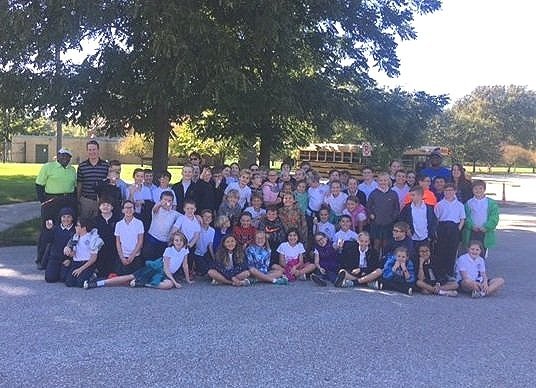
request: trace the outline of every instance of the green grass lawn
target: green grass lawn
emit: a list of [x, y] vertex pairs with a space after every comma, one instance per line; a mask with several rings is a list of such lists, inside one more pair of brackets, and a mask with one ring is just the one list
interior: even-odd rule
[[[36, 201], [35, 184], [35, 180], [43, 164], [6, 163], [0, 165], [0, 204], [6, 204], [32, 201]], [[121, 178], [127, 182], [131, 183], [134, 169], [141, 167], [138, 165], [127, 164], [122, 166]], [[180, 181], [182, 167], [175, 166], [171, 166], [167, 169], [172, 175], [172, 182]]]
[[38, 240], [40, 228], [40, 217], [32, 220], [28, 221], [22, 223], [0, 232], [0, 247], [9, 246], [32, 245], [36, 245]]

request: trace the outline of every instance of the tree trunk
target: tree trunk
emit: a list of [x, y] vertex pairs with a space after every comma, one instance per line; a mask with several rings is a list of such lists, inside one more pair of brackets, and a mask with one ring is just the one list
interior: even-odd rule
[[476, 161], [473, 161], [472, 164], [472, 173], [475, 173], [476, 171]]
[[273, 142], [273, 138], [272, 137], [269, 129], [266, 129], [262, 136], [260, 138], [259, 161], [259, 165], [268, 168], [270, 167], [270, 161]]
[[167, 113], [164, 107], [157, 107], [156, 116], [156, 127], [154, 133], [153, 158], [152, 159], [152, 168], [155, 173], [159, 173], [167, 169], [168, 165], [168, 152], [170, 132], [171, 128]]

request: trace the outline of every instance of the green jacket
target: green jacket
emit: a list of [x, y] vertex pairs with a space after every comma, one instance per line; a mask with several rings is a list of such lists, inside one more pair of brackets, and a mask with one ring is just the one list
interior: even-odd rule
[[[490, 198], [487, 198], [488, 202], [487, 213], [487, 219], [484, 225], [484, 227], [486, 230], [484, 238], [484, 244], [485, 248], [490, 248], [496, 245], [496, 241], [495, 230], [498, 224], [499, 220], [499, 207], [496, 201]], [[462, 236], [464, 245], [467, 247], [470, 241], [471, 233], [473, 227], [473, 223], [471, 211], [466, 202], [465, 206], [466, 218], [465, 222]]]

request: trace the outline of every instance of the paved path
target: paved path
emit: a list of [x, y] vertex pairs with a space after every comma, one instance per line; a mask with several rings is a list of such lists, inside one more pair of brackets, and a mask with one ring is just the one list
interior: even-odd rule
[[34, 247], [1, 248], [0, 256], [0, 387], [25, 386], [161, 386], [336, 387], [360, 386], [485, 387], [532, 387], [536, 379], [535, 342], [536, 290], [534, 286], [534, 243], [536, 235], [536, 207], [509, 206], [502, 210], [498, 247], [490, 252], [489, 273], [506, 277], [507, 287], [498, 296], [476, 300], [463, 296], [452, 298], [417, 295], [410, 297], [399, 294], [352, 289], [318, 288], [310, 282], [282, 286], [260, 285], [242, 289], [198, 283], [180, 290], [162, 291], [143, 289], [115, 288], [91, 290], [70, 289], [60, 284], [47, 285], [33, 263]]
[[33, 202], [29, 202], [5, 205], [0, 205], [0, 231], [2, 231], [23, 222], [28, 221], [35, 218], [40, 217], [40, 203], [37, 201]]

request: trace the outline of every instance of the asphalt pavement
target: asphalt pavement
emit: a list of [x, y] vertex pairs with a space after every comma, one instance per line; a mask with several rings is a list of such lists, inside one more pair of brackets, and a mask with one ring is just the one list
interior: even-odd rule
[[462, 296], [455, 298], [415, 295], [411, 297], [394, 293], [353, 289], [319, 288], [310, 282], [300, 282], [286, 286], [258, 285], [242, 289], [198, 283], [178, 290], [163, 291], [147, 289], [111, 288], [90, 290], [70, 289], [61, 284], [45, 284], [42, 273], [34, 268], [35, 247], [0, 248], [0, 387], [83, 386], [113, 386], [286, 387], [414, 386], [425, 387], [532, 387], [536, 379], [534, 318], [536, 313], [536, 292], [533, 286], [536, 207], [511, 205], [503, 208], [497, 247], [490, 252], [488, 273], [505, 277], [507, 286], [498, 296], [479, 299]]

